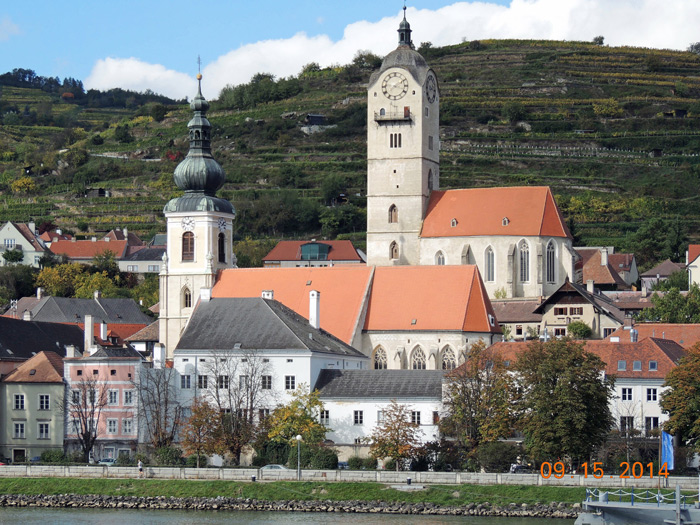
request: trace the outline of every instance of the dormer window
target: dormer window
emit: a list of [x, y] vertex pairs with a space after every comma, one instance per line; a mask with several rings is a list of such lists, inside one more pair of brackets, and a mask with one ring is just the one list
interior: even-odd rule
[[504, 217], [502, 220], [502, 226], [508, 226], [510, 221], [509, 220], [507, 217]]
[[457, 219], [455, 218], [454, 217], [451, 221], [451, 227], [456, 227], [458, 223]]

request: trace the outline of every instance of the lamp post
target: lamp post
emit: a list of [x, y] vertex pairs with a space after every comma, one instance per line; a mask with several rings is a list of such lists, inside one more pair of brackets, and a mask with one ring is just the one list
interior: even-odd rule
[[300, 444], [302, 440], [302, 436], [297, 434], [296, 438], [297, 442], [297, 481], [301, 481], [301, 476], [300, 457]]

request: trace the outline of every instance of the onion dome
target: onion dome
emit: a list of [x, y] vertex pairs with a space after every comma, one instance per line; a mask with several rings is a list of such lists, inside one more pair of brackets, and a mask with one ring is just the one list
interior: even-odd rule
[[188, 122], [190, 148], [187, 156], [176, 168], [174, 172], [174, 183], [181, 189], [185, 191], [185, 195], [176, 199], [172, 199], [165, 207], [164, 212], [181, 211], [220, 211], [235, 214], [233, 207], [228, 201], [216, 197], [216, 191], [222, 187], [226, 179], [224, 171], [220, 164], [213, 158], [211, 151], [211, 125], [206, 116], [206, 112], [209, 108], [209, 104], [201, 93], [201, 74], [198, 74], [198, 93], [191, 102], [190, 106], [194, 113], [193, 118]]

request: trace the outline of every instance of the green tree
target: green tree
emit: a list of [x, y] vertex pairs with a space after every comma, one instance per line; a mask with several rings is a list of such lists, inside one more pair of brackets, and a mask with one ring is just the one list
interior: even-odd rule
[[391, 458], [396, 463], [396, 471], [399, 471], [401, 461], [410, 458], [419, 447], [422, 433], [420, 426], [411, 422], [411, 412], [408, 405], [400, 404], [395, 400], [391, 400], [389, 406], [383, 410], [383, 420], [374, 429], [368, 439], [370, 443], [370, 456], [377, 459]]
[[666, 377], [664, 387], [669, 388], [661, 394], [660, 403], [663, 412], [669, 415], [669, 419], [664, 424], [664, 429], [675, 436], [679, 436], [682, 442], [693, 449], [696, 453], [700, 453], [700, 344], [696, 344], [681, 358], [676, 367], [672, 369]]
[[253, 239], [248, 237], [233, 244], [233, 251], [236, 255], [237, 259], [237, 266], [241, 268], [259, 267], [263, 267], [263, 257], [269, 253], [276, 243], [275, 239]]
[[36, 271], [28, 265], [16, 265], [12, 266], [4, 266], [0, 267], [0, 307], [8, 304], [10, 300], [32, 295], [34, 288], [34, 283], [36, 276]]
[[92, 265], [96, 271], [105, 273], [112, 279], [119, 273], [119, 269], [115, 253], [110, 250], [105, 250], [93, 256]]
[[571, 337], [575, 339], [587, 339], [591, 337], [592, 333], [592, 328], [582, 321], [573, 321], [567, 325], [567, 334]]
[[689, 277], [687, 269], [682, 269], [672, 273], [666, 280], [660, 280], [653, 285], [652, 289], [655, 291], [668, 291], [674, 288], [683, 291], [688, 291], [689, 287]]
[[700, 56], [700, 42], [697, 42], [690, 44], [686, 51], [688, 51], [692, 53], [699, 54]]
[[503, 359], [483, 342], [479, 341], [471, 346], [467, 352], [465, 363], [454, 371], [447, 375], [445, 389], [445, 406], [448, 414], [440, 423], [441, 430], [445, 435], [456, 438], [462, 447], [467, 451], [478, 447], [480, 443], [493, 441], [510, 436], [514, 420], [512, 412], [513, 381]]
[[530, 455], [538, 461], [559, 459], [569, 456], [574, 462], [587, 461], [596, 447], [603, 443], [614, 422], [609, 405], [614, 392], [614, 377], [601, 375], [606, 366], [599, 357], [585, 350], [583, 343], [564, 338], [546, 342], [534, 341], [518, 357], [515, 367], [521, 392], [518, 407], [520, 412], [519, 425], [525, 435], [525, 446]]
[[93, 298], [95, 292], [99, 291], [103, 297], [109, 298], [120, 297], [121, 295], [119, 288], [109, 276], [106, 272], [88, 273], [84, 272], [75, 278], [73, 296], [77, 298], [89, 299]]
[[72, 297], [74, 293], [75, 285], [78, 276], [84, 272], [85, 267], [78, 263], [69, 263], [67, 264], [61, 264], [56, 266], [43, 268], [39, 273], [36, 280], [36, 285], [43, 288], [50, 295], [60, 297]]
[[604, 37], [602, 36], [597, 36], [593, 38], [592, 43], [600, 46], [604, 45]]
[[196, 454], [196, 467], [200, 468], [200, 456], [203, 454], [209, 455], [226, 453], [226, 449], [219, 423], [219, 412], [215, 407], [203, 401], [196, 399], [191, 408], [191, 416], [184, 421], [181, 431], [181, 444], [186, 453], [191, 454]]
[[131, 143], [134, 139], [130, 132], [128, 124], [126, 124], [122, 126], [120, 125], [116, 126], [114, 133], [114, 137], [118, 142], [123, 143]]
[[526, 117], [527, 113], [527, 109], [519, 102], [512, 101], [506, 103], [503, 107], [503, 115], [510, 123], [514, 123], [522, 120]]
[[700, 288], [694, 283], [686, 294], [681, 294], [678, 288], [674, 288], [662, 295], [656, 293], [651, 297], [652, 307], [646, 308], [637, 315], [637, 320], [650, 322], [673, 323], [700, 323]]
[[307, 392], [308, 387], [302, 383], [292, 394], [292, 399], [285, 405], [279, 407], [270, 415], [268, 436], [270, 440], [281, 442], [296, 446], [296, 436], [301, 435], [305, 444], [312, 445], [323, 443], [326, 433], [331, 430], [319, 422], [320, 411], [324, 409], [323, 403], [320, 399], [318, 390]]
[[5, 260], [6, 264], [12, 265], [17, 264], [22, 262], [24, 258], [24, 254], [21, 250], [17, 249], [11, 249], [13, 250], [8, 250], [2, 253], [2, 258]]

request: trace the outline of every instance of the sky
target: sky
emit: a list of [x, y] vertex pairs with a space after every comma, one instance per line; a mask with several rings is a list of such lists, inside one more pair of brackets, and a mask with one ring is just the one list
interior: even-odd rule
[[[0, 73], [17, 68], [31, 69], [44, 76], [72, 77], [83, 81], [85, 87], [104, 90], [116, 87], [138, 91], [150, 90], [178, 99], [196, 94], [197, 57], [201, 57], [204, 97], [214, 100], [223, 87], [247, 82], [254, 74], [262, 72], [284, 77], [298, 74], [306, 63], [315, 62], [325, 66], [350, 63], [358, 50], [368, 50], [382, 56], [397, 46], [397, 28], [402, 16], [403, 0], [252, 0], [210, 0], [206, 2], [175, 0], [77, 0], [67, 3], [50, 0], [29, 0], [25, 3], [5, 1], [0, 6]], [[608, 46], [626, 45], [683, 50], [700, 38], [700, 0], [483, 0], [479, 1], [407, 0], [407, 13], [416, 46], [425, 41], [441, 46], [468, 40], [498, 38], [576, 40], [589, 41], [602, 34]]]

